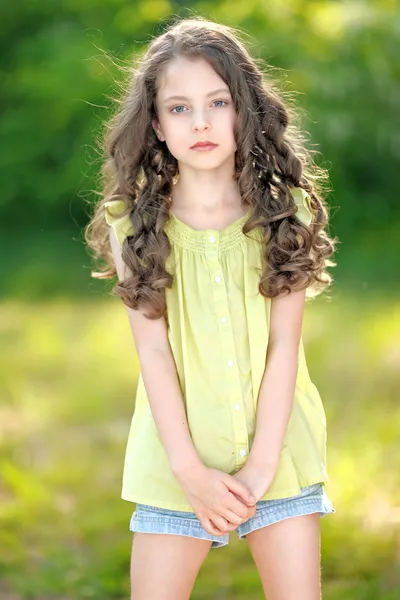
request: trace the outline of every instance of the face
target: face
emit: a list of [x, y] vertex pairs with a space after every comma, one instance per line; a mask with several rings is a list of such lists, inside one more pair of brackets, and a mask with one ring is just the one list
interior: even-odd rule
[[[232, 98], [228, 86], [203, 58], [195, 58], [177, 57], [166, 66], [158, 80], [156, 101], [157, 119], [153, 121], [154, 130], [160, 139], [166, 142], [170, 152], [177, 160], [181, 169], [184, 164], [196, 169], [215, 169], [228, 162], [233, 163], [236, 146], [234, 135], [234, 128], [236, 117]], [[211, 149], [193, 149], [195, 143], [207, 141], [216, 145]]]

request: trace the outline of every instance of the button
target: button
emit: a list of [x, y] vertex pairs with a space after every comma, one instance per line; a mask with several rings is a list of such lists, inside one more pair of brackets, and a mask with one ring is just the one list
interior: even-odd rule
[[227, 318], [226, 317], [222, 317], [221, 320], [221, 322], [225, 324], [227, 322]]
[[232, 367], [234, 363], [231, 359], [230, 361], [227, 362], [229, 363], [227, 363], [229, 367]]
[[232, 407], [236, 410], [239, 410], [240, 409], [240, 405], [237, 403]]
[[214, 279], [216, 283], [220, 283], [221, 282], [221, 278], [220, 276], [216, 276]]
[[211, 242], [211, 243], [215, 242], [215, 236], [210, 236], [209, 238], [209, 242]]
[[241, 449], [239, 452], [240, 456], [242, 456], [242, 457], [246, 455], [246, 451], [245, 449]]

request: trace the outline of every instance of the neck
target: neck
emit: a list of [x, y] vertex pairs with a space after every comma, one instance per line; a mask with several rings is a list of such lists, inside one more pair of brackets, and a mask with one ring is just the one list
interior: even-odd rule
[[171, 197], [172, 204], [171, 208], [176, 209], [182, 212], [188, 211], [200, 214], [216, 213], [226, 210], [233, 210], [241, 207], [241, 199], [237, 183], [233, 179], [232, 170], [223, 173], [220, 169], [204, 171], [184, 169], [180, 170], [178, 182], [173, 187]]

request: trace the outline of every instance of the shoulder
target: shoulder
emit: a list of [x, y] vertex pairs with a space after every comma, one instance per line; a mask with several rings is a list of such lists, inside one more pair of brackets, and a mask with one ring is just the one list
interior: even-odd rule
[[311, 224], [313, 218], [313, 214], [310, 203], [310, 197], [307, 191], [300, 187], [296, 187], [294, 188], [289, 188], [293, 198], [297, 207], [297, 211], [295, 216], [301, 221], [308, 226]]
[[133, 234], [133, 228], [131, 220], [131, 213], [125, 201], [121, 199], [114, 200], [111, 200], [104, 203], [104, 215], [106, 223], [112, 228], [119, 243], [122, 246], [124, 239], [129, 235]]

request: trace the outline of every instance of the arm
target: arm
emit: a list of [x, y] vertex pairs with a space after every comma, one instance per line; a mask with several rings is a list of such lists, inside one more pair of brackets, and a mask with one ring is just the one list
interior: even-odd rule
[[266, 366], [262, 380], [259, 393], [256, 430], [249, 458], [254, 463], [261, 466], [276, 469], [278, 465], [284, 439], [292, 408], [298, 369], [298, 353], [301, 333], [305, 296], [305, 289], [272, 299], [269, 340], [266, 361]]
[[[168, 338], [166, 323], [164, 317], [154, 320], [146, 319], [140, 310], [136, 310], [126, 307], [130, 325], [138, 355], [144, 384], [153, 416], [163, 444], [169, 459], [172, 470], [176, 476], [181, 472], [202, 464], [191, 439], [175, 364]], [[127, 267], [121, 258], [121, 248], [112, 228], [110, 228], [110, 243], [117, 274], [120, 282], [126, 277]]]
[[273, 481], [279, 462], [287, 427], [292, 409], [298, 369], [298, 352], [301, 335], [302, 320], [304, 308], [305, 290], [272, 299], [269, 340], [266, 361], [266, 365], [260, 387], [257, 410], [256, 430], [251, 450], [245, 465], [235, 476], [250, 489], [258, 501], [266, 492]]

